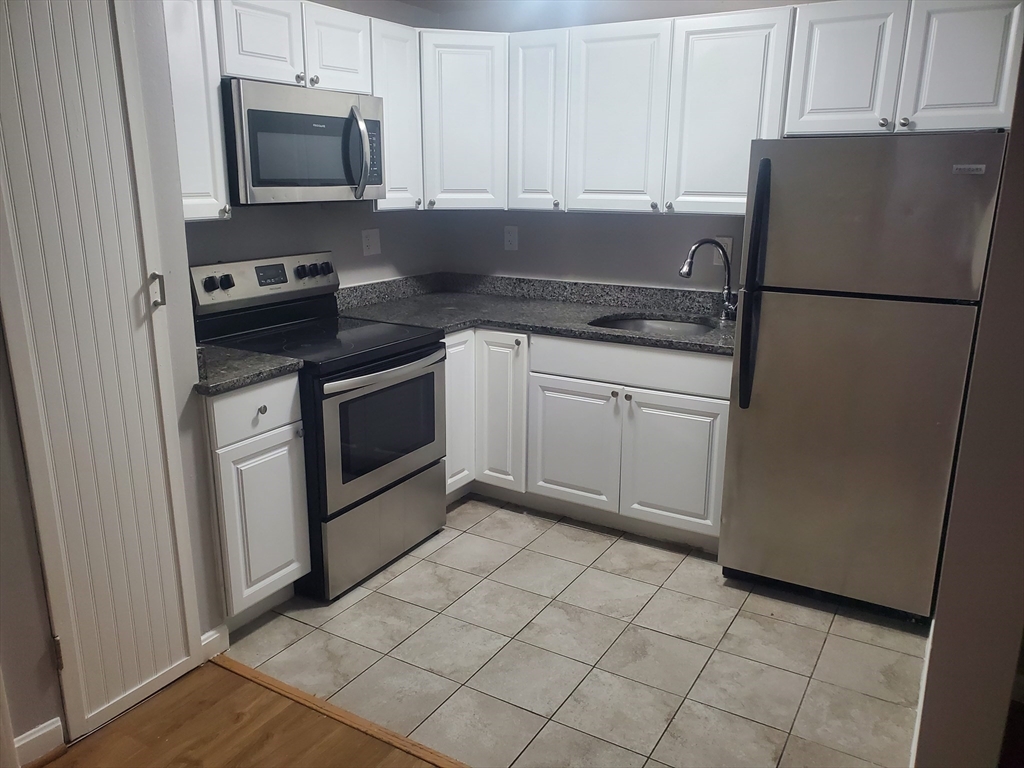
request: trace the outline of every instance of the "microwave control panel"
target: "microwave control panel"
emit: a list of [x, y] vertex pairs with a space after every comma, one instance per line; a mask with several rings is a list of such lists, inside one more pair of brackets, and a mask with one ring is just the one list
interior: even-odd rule
[[367, 119], [366, 122], [370, 148], [369, 167], [369, 172], [367, 182], [367, 186], [377, 186], [383, 184], [382, 171], [382, 148], [381, 125], [380, 121]]

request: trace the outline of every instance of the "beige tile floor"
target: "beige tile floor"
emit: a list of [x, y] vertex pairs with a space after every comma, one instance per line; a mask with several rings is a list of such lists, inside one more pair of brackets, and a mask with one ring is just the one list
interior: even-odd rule
[[725, 580], [715, 561], [698, 552], [640, 541], [475, 497], [452, 507], [445, 530], [329, 606], [296, 597], [233, 635], [228, 655], [474, 766], [711, 767], [907, 766], [926, 641], [921, 628], [781, 591]]

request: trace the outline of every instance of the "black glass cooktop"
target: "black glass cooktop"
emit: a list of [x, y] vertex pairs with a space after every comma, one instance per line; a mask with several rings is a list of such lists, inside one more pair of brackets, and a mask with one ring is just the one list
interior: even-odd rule
[[369, 364], [423, 346], [438, 342], [443, 338], [443, 331], [437, 329], [340, 317], [314, 319], [262, 331], [218, 339], [212, 343], [222, 346], [301, 359], [307, 372], [329, 373]]

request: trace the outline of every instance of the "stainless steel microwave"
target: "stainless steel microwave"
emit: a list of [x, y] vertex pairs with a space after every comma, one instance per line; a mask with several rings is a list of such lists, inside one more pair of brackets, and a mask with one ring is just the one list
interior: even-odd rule
[[380, 199], [385, 197], [382, 131], [383, 99], [373, 96], [231, 78], [222, 81], [229, 178], [232, 200], [234, 205], [344, 200]]

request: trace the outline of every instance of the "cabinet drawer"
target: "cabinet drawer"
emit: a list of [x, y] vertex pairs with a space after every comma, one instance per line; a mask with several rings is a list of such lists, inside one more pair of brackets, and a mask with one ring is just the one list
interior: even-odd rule
[[215, 448], [220, 448], [302, 419], [297, 375], [291, 375], [247, 387], [208, 399], [208, 409], [212, 442]]

